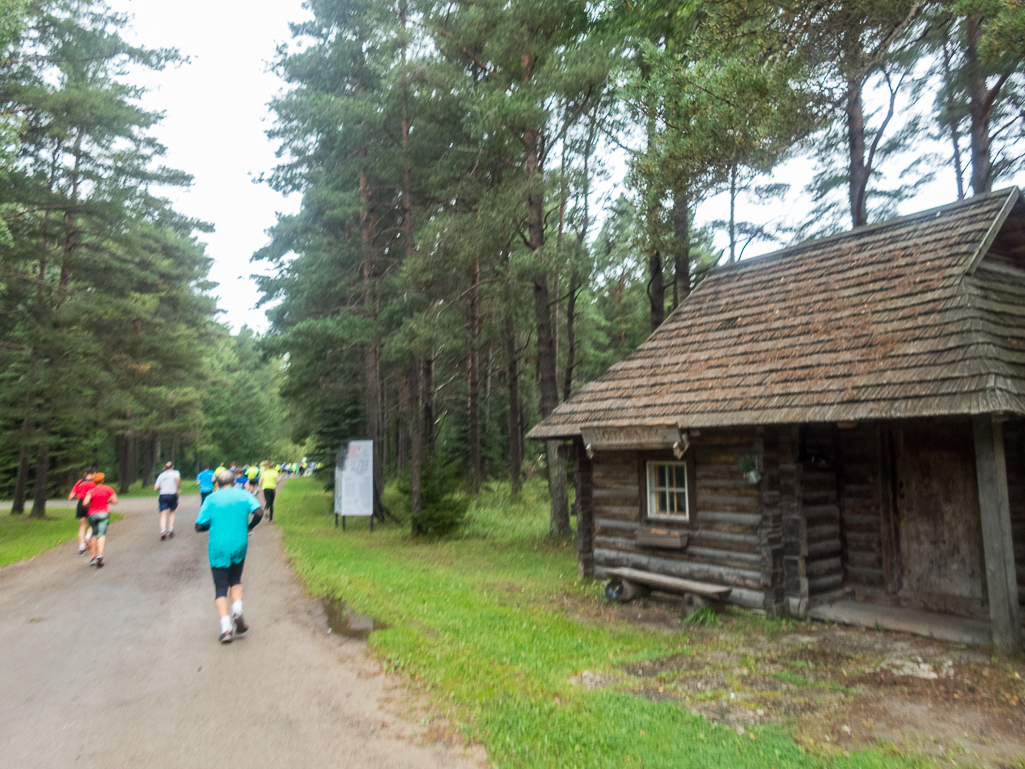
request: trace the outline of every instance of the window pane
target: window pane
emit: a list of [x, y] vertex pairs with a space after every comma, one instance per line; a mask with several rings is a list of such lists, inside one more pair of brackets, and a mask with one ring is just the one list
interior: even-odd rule
[[667, 486], [666, 469], [667, 469], [665, 465], [657, 465], [657, 487], [663, 488]]
[[685, 493], [683, 492], [679, 492], [674, 495], [676, 500], [676, 511], [682, 514], [686, 514], [687, 511]]
[[657, 496], [658, 500], [657, 506], [660, 513], [667, 513], [667, 495], [665, 491], [660, 491]]
[[680, 489], [685, 488], [686, 483], [685, 472], [685, 467], [681, 465], [675, 466], [675, 488]]

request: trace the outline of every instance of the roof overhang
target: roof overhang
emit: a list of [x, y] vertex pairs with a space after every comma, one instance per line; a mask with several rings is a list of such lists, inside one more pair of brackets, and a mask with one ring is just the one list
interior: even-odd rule
[[582, 426], [580, 434], [589, 457], [601, 451], [646, 450], [672, 449], [677, 458], [681, 458], [689, 446], [689, 434], [676, 423], [666, 424], [612, 426], [598, 425]]

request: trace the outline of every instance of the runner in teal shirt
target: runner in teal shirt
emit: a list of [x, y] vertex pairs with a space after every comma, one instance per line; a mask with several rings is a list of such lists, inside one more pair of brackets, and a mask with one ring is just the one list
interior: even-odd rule
[[[249, 629], [243, 615], [241, 578], [247, 551], [249, 533], [261, 520], [263, 511], [257, 499], [245, 490], [231, 487], [234, 479], [229, 470], [216, 477], [218, 489], [208, 497], [202, 506], [195, 525], [197, 532], [209, 531], [208, 554], [215, 587], [215, 603], [221, 623], [220, 643], [230, 643], [234, 636], [243, 634]], [[232, 601], [230, 616], [228, 601], [229, 593]]]
[[215, 475], [214, 471], [209, 468], [209, 465], [204, 465], [204, 469], [197, 475], [197, 480], [199, 491], [201, 495], [201, 505], [214, 489], [214, 479]]

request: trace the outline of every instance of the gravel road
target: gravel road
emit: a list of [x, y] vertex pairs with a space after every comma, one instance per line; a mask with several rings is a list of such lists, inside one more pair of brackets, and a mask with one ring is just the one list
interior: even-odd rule
[[126, 499], [115, 509], [126, 516], [109, 528], [106, 568], [90, 568], [72, 541], [33, 559], [0, 570], [0, 764], [12, 767], [277, 767], [295, 769], [319, 767], [388, 768], [481, 767], [483, 757], [441, 744], [424, 745], [415, 740], [413, 726], [404, 720], [403, 690], [366, 659], [363, 643], [328, 634], [323, 612], [299, 587], [283, 553], [277, 529], [263, 521], [253, 532], [245, 572], [245, 615], [251, 627], [248, 637], [220, 646], [213, 587], [206, 559], [206, 537], [193, 530], [199, 499], [196, 495], [182, 498], [174, 539], [160, 542], [155, 498]]

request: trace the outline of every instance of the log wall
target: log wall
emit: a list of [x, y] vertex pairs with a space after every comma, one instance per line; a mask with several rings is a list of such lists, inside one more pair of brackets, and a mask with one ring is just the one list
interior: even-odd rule
[[801, 484], [802, 516], [805, 522], [807, 547], [806, 570], [809, 597], [813, 598], [834, 592], [842, 588], [845, 579], [842, 559], [841, 522], [839, 499], [838, 459], [835, 443], [835, 428], [830, 425], [813, 425], [805, 428], [806, 454], [803, 458]]
[[[694, 505], [690, 524], [643, 521], [642, 476], [647, 459], [673, 459], [672, 453], [597, 452], [593, 459], [593, 497], [595, 524], [594, 551], [596, 575], [603, 576], [605, 568], [630, 567], [667, 575], [733, 587], [729, 602], [746, 607], [766, 608], [766, 586], [763, 581], [762, 494], [759, 484], [748, 481], [738, 466], [741, 458], [761, 455], [761, 436], [753, 429], [736, 431], [716, 430], [692, 438]], [[635, 533], [643, 526], [686, 530], [690, 536], [688, 546], [683, 550], [638, 546]]]
[[840, 494], [839, 499], [844, 564], [847, 585], [883, 589], [886, 585], [883, 554], [883, 502], [890, 493], [888, 475], [884, 478], [884, 464], [882, 452], [882, 431], [877, 427], [858, 427], [852, 429], [838, 430], [835, 443], [838, 453]]

